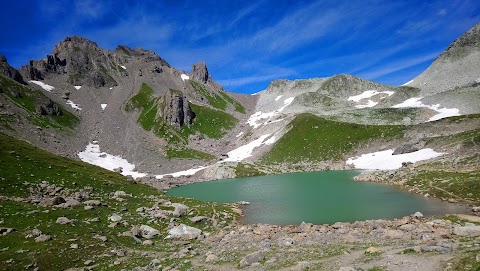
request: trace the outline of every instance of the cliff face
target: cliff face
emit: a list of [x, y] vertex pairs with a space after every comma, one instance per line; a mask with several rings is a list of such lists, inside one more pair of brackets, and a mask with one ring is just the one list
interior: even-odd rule
[[184, 126], [189, 126], [193, 121], [195, 114], [192, 110], [188, 102], [187, 97], [183, 95], [180, 91], [170, 90], [162, 97], [163, 101], [159, 103], [159, 107], [158, 109], [156, 119], [162, 119], [169, 125], [179, 130]]
[[1, 74], [14, 80], [20, 83], [25, 84], [25, 83], [21, 74], [15, 69], [9, 65], [5, 56], [1, 55], [0, 56], [0, 74]]

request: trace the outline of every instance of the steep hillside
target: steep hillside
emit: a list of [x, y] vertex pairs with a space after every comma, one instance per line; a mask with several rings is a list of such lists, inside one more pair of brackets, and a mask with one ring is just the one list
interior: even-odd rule
[[480, 80], [480, 70], [477, 68], [480, 61], [480, 23], [473, 27], [452, 43], [431, 65], [426, 71], [414, 79], [407, 85], [422, 89], [422, 96], [427, 96], [458, 88], [474, 86]]

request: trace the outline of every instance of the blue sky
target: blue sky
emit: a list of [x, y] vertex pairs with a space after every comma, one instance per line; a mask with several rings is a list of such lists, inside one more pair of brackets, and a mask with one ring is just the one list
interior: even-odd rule
[[359, 0], [341, 1], [318, 1], [272, 0], [255, 1], [219, 0], [212, 1], [152, 0], [139, 1], [127, 0], [104, 1], [96, 0], [8, 0], [2, 2], [2, 22], [0, 26], [0, 54], [4, 54], [11, 65], [17, 68], [32, 59], [40, 59], [52, 52], [54, 45], [70, 35], [81, 35], [96, 42], [104, 49], [114, 49], [118, 44], [153, 50], [173, 66], [189, 72], [193, 63], [205, 61], [215, 81], [220, 82], [227, 90], [244, 93], [252, 93], [265, 89], [272, 79], [297, 79], [329, 76], [342, 73], [347, 73], [386, 84], [400, 85], [420, 74], [449, 44], [467, 30], [480, 21], [480, 0], [394, 1]]

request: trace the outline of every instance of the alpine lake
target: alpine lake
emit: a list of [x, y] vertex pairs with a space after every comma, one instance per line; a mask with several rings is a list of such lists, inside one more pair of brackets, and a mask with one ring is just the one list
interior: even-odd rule
[[353, 181], [353, 177], [361, 172], [357, 171], [322, 171], [285, 174], [221, 180], [196, 183], [171, 189], [166, 193], [172, 196], [192, 198], [204, 201], [212, 202], [231, 203], [245, 201], [251, 203], [243, 206], [244, 215], [243, 221], [247, 223], [261, 223], [281, 225], [299, 224], [303, 222], [318, 224], [331, 224], [337, 222], [350, 222], [377, 219], [392, 219], [414, 214], [418, 211], [425, 215], [439, 215], [465, 212], [465, 207], [407, 192], [389, 185], [374, 183]]

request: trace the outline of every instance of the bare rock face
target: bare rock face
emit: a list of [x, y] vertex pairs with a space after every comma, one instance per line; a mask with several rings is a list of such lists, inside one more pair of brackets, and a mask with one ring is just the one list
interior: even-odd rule
[[209, 75], [208, 70], [206, 66], [205, 62], [198, 62], [200, 63], [193, 64], [192, 67], [192, 75], [193, 79], [195, 79], [203, 83], [205, 83], [209, 81], [212, 81], [211, 77]]
[[40, 115], [63, 115], [63, 113], [58, 105], [55, 103], [50, 99], [49, 99], [45, 101], [40, 101], [37, 103], [36, 110]]
[[170, 90], [165, 94], [163, 102], [158, 103], [161, 108], [164, 105], [163, 111], [159, 108], [156, 118], [163, 118], [166, 122], [168, 124], [177, 129], [181, 129], [185, 125], [189, 126], [192, 122], [195, 116], [195, 115], [188, 103], [187, 97], [183, 96], [181, 92], [177, 90]]
[[46, 59], [40, 60], [31, 60], [29, 65], [21, 67], [21, 72], [26, 78], [35, 79], [41, 79], [49, 75], [67, 74], [69, 83], [76, 85], [85, 85], [95, 87], [112, 87], [117, 85], [111, 74], [118, 70], [114, 57], [101, 49], [96, 43], [82, 37], [75, 36], [68, 37], [63, 41], [56, 45], [51, 55], [48, 55]]
[[9, 65], [5, 56], [1, 55], [0, 56], [0, 74], [4, 75], [22, 84], [26, 84], [25, 83], [20, 73], [14, 68]]

